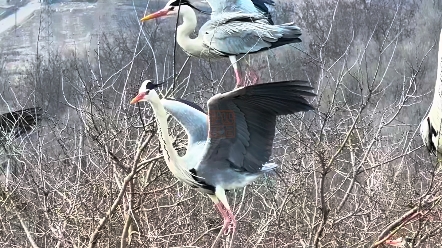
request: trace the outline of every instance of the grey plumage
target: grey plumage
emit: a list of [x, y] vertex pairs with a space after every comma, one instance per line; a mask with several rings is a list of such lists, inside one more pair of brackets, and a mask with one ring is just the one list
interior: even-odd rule
[[162, 99], [161, 102], [168, 113], [170, 113], [184, 128], [188, 137], [188, 145], [186, 155], [192, 154], [192, 148], [199, 143], [206, 141], [208, 132], [207, 123], [207, 116], [203, 109], [196, 104], [192, 102], [175, 99]]
[[252, 1], [244, 0], [207, 0], [207, 1], [211, 7], [212, 11], [212, 15], [216, 16], [224, 12], [236, 12], [251, 13], [255, 13], [260, 14], [265, 16], [269, 24], [273, 25], [274, 24], [270, 13], [268, 8], [265, 4], [269, 5], [274, 6], [275, 2], [272, 0], [250, 0]]
[[[234, 189], [229, 184], [236, 185], [241, 183], [232, 175], [237, 174], [243, 174], [249, 176], [254, 176], [254, 174], [260, 174], [264, 165], [268, 162], [272, 152], [273, 139], [275, 135], [276, 117], [280, 115], [292, 114], [298, 112], [312, 110], [313, 108], [306, 100], [303, 96], [314, 96], [314, 93], [309, 92], [312, 88], [304, 81], [287, 81], [257, 85], [253, 87], [247, 87], [222, 94], [215, 95], [208, 101], [209, 114], [216, 112], [222, 111], [234, 113], [234, 120], [236, 128], [235, 137], [217, 138], [209, 138], [207, 142], [203, 157], [201, 162], [196, 168], [197, 173], [202, 177], [207, 184], [217, 185], [222, 184], [224, 189]], [[227, 174], [223, 182], [220, 182], [220, 174]], [[209, 122], [209, 133], [213, 124]]]
[[289, 23], [278, 25], [270, 25], [262, 20], [259, 15], [243, 13], [233, 13], [229, 14], [225, 14], [223, 18], [213, 19], [202, 26], [199, 32], [198, 40], [202, 36], [202, 43], [205, 49], [198, 54], [190, 54], [196, 56], [212, 58], [217, 57], [224, 57], [234, 55], [241, 55], [260, 52], [264, 50], [275, 48], [287, 44], [301, 42], [300, 36], [302, 35], [300, 28], [294, 25], [294, 23]]
[[[201, 192], [208, 194], [224, 218], [224, 230], [230, 224], [234, 230], [236, 225], [236, 221], [226, 198], [225, 191], [242, 187], [252, 182], [262, 174], [275, 168], [276, 164], [268, 163], [271, 156], [277, 116], [312, 110], [313, 108], [304, 97], [316, 95], [311, 92], [312, 88], [304, 81], [295, 80], [242, 87], [222, 94], [217, 94], [208, 100], [208, 116], [196, 107], [179, 101], [167, 99], [160, 99], [157, 93], [146, 86], [153, 84], [149, 81], [145, 81], [140, 88], [139, 93], [131, 102], [132, 104], [141, 101], [149, 101], [157, 119], [165, 161], [171, 171], [177, 178]], [[185, 156], [180, 157], [173, 147], [168, 131], [166, 110], [186, 129], [189, 140]]]
[[206, 114], [206, 113], [203, 108], [198, 105], [195, 103], [184, 99], [176, 98], [165, 98], [168, 100], [177, 101], [185, 104], [190, 106], [191, 107], [192, 107]]
[[301, 29], [292, 23], [287, 23], [279, 25], [272, 25], [273, 23], [269, 17], [268, 9], [265, 4], [268, 3], [273, 4], [273, 0], [256, 0], [253, 2], [250, 0], [208, 0], [212, 10], [211, 20], [207, 21], [200, 29], [197, 37], [191, 40], [190, 36], [195, 30], [197, 23], [197, 19], [194, 9], [200, 10], [194, 6], [187, 0], [170, 0], [163, 9], [142, 18], [141, 21], [145, 21], [164, 16], [171, 16], [179, 12], [183, 20], [182, 24], [177, 27], [177, 42], [186, 53], [192, 56], [208, 59], [229, 57], [235, 72], [237, 82], [237, 86], [242, 86], [241, 80], [241, 76], [238, 69], [238, 57], [250, 53], [255, 53], [292, 43], [301, 42]]

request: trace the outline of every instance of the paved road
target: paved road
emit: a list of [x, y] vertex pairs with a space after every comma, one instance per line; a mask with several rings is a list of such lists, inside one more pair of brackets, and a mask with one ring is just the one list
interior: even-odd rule
[[12, 14], [5, 18], [1, 20], [0, 21], [0, 34], [14, 27], [15, 25], [15, 17], [17, 14], [17, 23], [19, 27], [21, 23], [22, 23], [30, 18], [36, 10], [40, 9], [41, 5], [38, 0], [31, 0], [28, 4], [22, 7], [18, 10], [16, 15]]

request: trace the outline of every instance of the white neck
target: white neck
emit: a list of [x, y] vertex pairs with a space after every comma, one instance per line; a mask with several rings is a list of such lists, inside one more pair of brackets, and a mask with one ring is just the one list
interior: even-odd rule
[[190, 6], [183, 5], [180, 9], [180, 15], [183, 19], [183, 23], [177, 28], [177, 41], [180, 46], [186, 51], [192, 55], [196, 55], [200, 54], [203, 48], [199, 42], [195, 39], [190, 39], [190, 34], [193, 33], [197, 25], [197, 18], [194, 10]]
[[188, 170], [184, 160], [179, 156], [177, 152], [173, 147], [171, 139], [168, 133], [167, 114], [165, 109], [159, 97], [155, 91], [151, 90], [149, 94], [150, 98], [149, 101], [152, 107], [157, 120], [160, 138], [160, 143], [163, 151], [163, 155], [167, 165], [169, 169], [175, 177], [188, 184], [192, 186], [198, 186], [199, 184], [194, 180], [192, 175], [189, 170]]
[[179, 166], [179, 158], [178, 154], [174, 148], [172, 144], [171, 138], [168, 133], [167, 115], [166, 111], [163, 106], [159, 97], [156, 92], [153, 90], [148, 94], [152, 94], [152, 98], [150, 102], [157, 120], [159, 130], [158, 130], [160, 137], [160, 141], [161, 147], [163, 151], [163, 155], [167, 165], [174, 175], [177, 170], [177, 166]]

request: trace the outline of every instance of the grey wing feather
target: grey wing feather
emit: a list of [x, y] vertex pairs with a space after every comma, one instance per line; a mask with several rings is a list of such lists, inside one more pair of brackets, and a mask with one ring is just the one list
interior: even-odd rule
[[233, 12], [254, 13], [258, 13], [266, 15], [269, 15], [269, 10], [265, 4], [271, 5], [275, 4], [273, 0], [207, 0], [207, 1], [211, 7], [212, 11], [212, 17], [219, 15], [226, 12]]
[[208, 133], [207, 119], [207, 115], [199, 109], [193, 107], [188, 104], [184, 103], [180, 100], [180, 101], [168, 99], [162, 99], [161, 101], [166, 111], [170, 113], [184, 128], [188, 136], [188, 149], [200, 142], [206, 142]]
[[[210, 121], [209, 122], [209, 139], [207, 140], [204, 156], [200, 166], [211, 166], [215, 162], [227, 160], [236, 169], [244, 170], [253, 173], [259, 172], [264, 164], [268, 162], [271, 155], [273, 142], [275, 134], [276, 116], [290, 114], [297, 112], [312, 110], [313, 108], [303, 96], [312, 96], [316, 95], [308, 91], [313, 89], [304, 81], [287, 81], [283, 82], [271, 83], [241, 88], [227, 93], [217, 95], [211, 98], [208, 103]], [[219, 121], [219, 113], [232, 113], [233, 117], [234, 135], [226, 133], [228, 126], [224, 124], [224, 130], [220, 130]]]
[[199, 105], [195, 103], [184, 99], [176, 98], [164, 98], [168, 100], [177, 101], [183, 103], [191, 107], [197, 109], [195, 110], [199, 110], [199, 111], [204, 113], [205, 115], [206, 113], [203, 108], [199, 106]]
[[[207, 23], [203, 28], [201, 28], [199, 36], [203, 38], [204, 45], [213, 50], [225, 54], [242, 54], [258, 52], [262, 50], [276, 47], [290, 43], [300, 42], [301, 31], [300, 28], [290, 23], [281, 25], [268, 25], [258, 20], [249, 22], [231, 20], [223, 23], [220, 19], [219, 21]], [[243, 17], [244, 19], [252, 17]]]

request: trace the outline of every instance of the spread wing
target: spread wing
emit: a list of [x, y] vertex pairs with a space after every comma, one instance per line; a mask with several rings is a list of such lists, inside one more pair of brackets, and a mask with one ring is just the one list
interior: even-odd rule
[[273, 24], [269, 10], [266, 4], [271, 5], [275, 4], [273, 0], [207, 0], [207, 1], [211, 7], [212, 11], [212, 18], [217, 18], [224, 13], [229, 12], [234, 12], [251, 13], [260, 14], [266, 17], [269, 24]]
[[228, 161], [236, 169], [248, 171], [252, 173], [260, 171], [263, 165], [270, 160], [275, 132], [276, 116], [290, 114], [297, 112], [312, 110], [313, 108], [303, 96], [315, 96], [309, 91], [313, 89], [304, 81], [285, 81], [251, 86], [237, 89], [233, 91], [216, 95], [210, 99], [208, 103], [209, 115], [209, 137], [205, 147], [203, 159], [200, 165], [209, 167], [220, 161]]
[[30, 108], [2, 114], [0, 116], [0, 136], [4, 136], [2, 135], [12, 133], [16, 136], [19, 136], [31, 130], [33, 126], [35, 126], [38, 120], [41, 116], [43, 112], [41, 108], [37, 107], [38, 108]]

